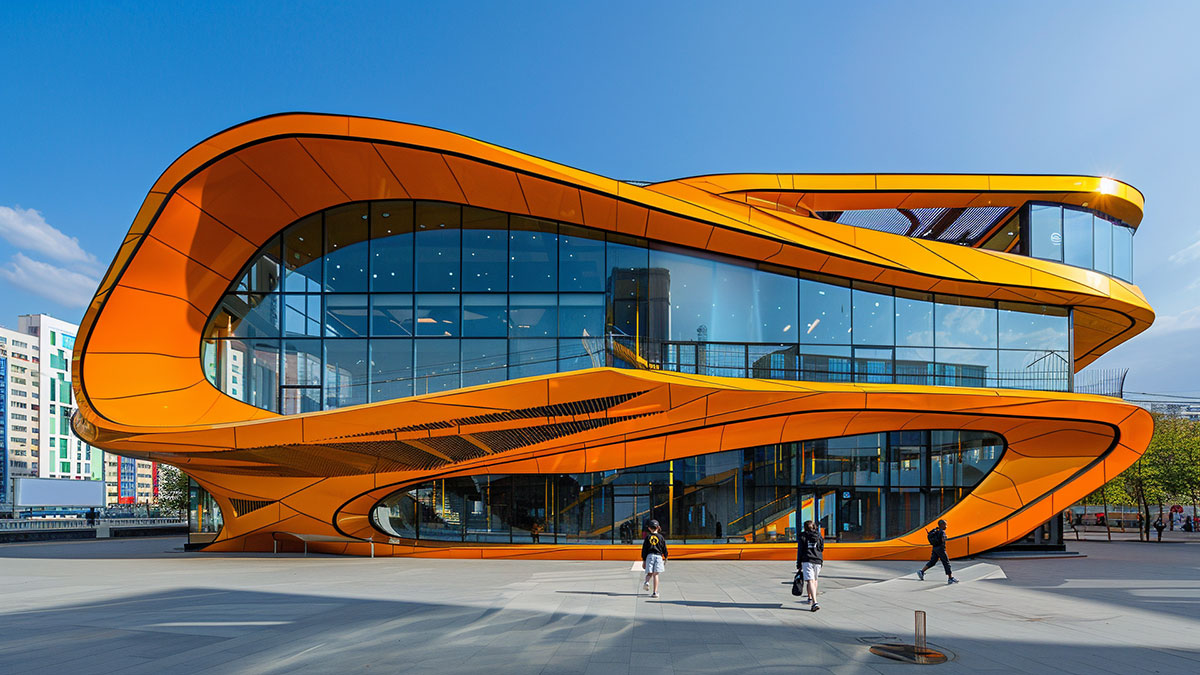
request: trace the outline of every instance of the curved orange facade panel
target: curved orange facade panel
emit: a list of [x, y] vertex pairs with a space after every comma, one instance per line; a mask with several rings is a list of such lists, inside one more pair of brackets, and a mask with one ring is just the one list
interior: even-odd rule
[[[1147, 446], [1150, 430], [1148, 414], [1116, 400], [1085, 396], [906, 385], [847, 385], [718, 378], [676, 373], [592, 369], [307, 414], [284, 416], [235, 400], [205, 379], [199, 347], [209, 318], [246, 263], [266, 242], [302, 217], [345, 203], [389, 199], [441, 201], [527, 216], [892, 287], [977, 298], [1070, 307], [1074, 312], [1074, 370], [1151, 325], [1154, 314], [1136, 286], [1106, 275], [1044, 260], [858, 228], [807, 216], [819, 207], [803, 195], [818, 194], [845, 208], [898, 208], [920, 203], [973, 205], [981, 200], [1013, 205], [1031, 198], [1093, 207], [1134, 224], [1141, 220], [1141, 193], [1109, 179], [1043, 176], [709, 176], [638, 187], [443, 131], [388, 121], [292, 113], [255, 120], [215, 135], [185, 153], [156, 181], [83, 319], [74, 354], [79, 435], [107, 451], [179, 465], [215, 496], [226, 521], [211, 549], [270, 548], [275, 531], [383, 541], [369, 517], [378, 501], [398, 488], [435, 477], [604, 471], [750, 446], [898, 430], [962, 429], [997, 433], [1007, 441], [1004, 457], [985, 479], [953, 506], [947, 517], [971, 526], [951, 541], [951, 554], [981, 551], [1016, 539], [1124, 468]], [[631, 550], [617, 546], [473, 547], [390, 541], [385, 552], [408, 555], [629, 557]], [[920, 532], [883, 542], [831, 544], [831, 557], [912, 557], [923, 542]], [[778, 545], [682, 547], [693, 556], [789, 557]], [[596, 412], [566, 412], [574, 402], [605, 397], [621, 401]], [[365, 544], [324, 542], [317, 547], [365, 553]], [[549, 409], [508, 420], [504, 412]], [[489, 442], [500, 433], [515, 447]]]

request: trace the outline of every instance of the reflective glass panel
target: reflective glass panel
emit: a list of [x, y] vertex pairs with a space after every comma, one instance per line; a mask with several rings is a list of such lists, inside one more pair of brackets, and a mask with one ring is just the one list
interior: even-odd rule
[[1113, 269], [1112, 274], [1117, 277], [1132, 282], [1132, 249], [1133, 229], [1124, 226], [1116, 225], [1113, 229]]
[[368, 352], [368, 341], [364, 339], [324, 340], [325, 357], [324, 390], [324, 409], [330, 409], [367, 403], [369, 361]]
[[855, 347], [854, 354], [855, 381], [867, 383], [893, 383], [893, 350], [889, 348], [869, 348]]
[[752, 287], [750, 292], [753, 324], [752, 341], [771, 342], [796, 342], [798, 333], [798, 287], [796, 278], [791, 275], [756, 269], [752, 274], [751, 281]]
[[896, 346], [934, 346], [934, 309], [931, 294], [897, 289], [895, 300], [895, 316]]
[[368, 337], [368, 295], [325, 295], [325, 337]]
[[605, 308], [603, 294], [564, 293], [558, 296], [559, 326], [558, 335], [563, 337], [584, 336], [603, 337]]
[[1062, 209], [1058, 206], [1030, 204], [1030, 231], [1031, 235], [1029, 245], [1033, 257], [1057, 261], [1062, 261]]
[[417, 202], [415, 210], [415, 246], [416, 290], [421, 291], [458, 291], [461, 287], [460, 265], [461, 259], [461, 214], [459, 206], [428, 202]]
[[389, 400], [411, 396], [413, 392], [413, 340], [400, 338], [372, 339], [370, 343], [370, 381], [369, 398], [371, 402]]
[[852, 292], [853, 322], [853, 342], [858, 345], [894, 345], [894, 320], [895, 316], [894, 299], [889, 288], [865, 284], [855, 286]]
[[321, 400], [323, 391], [318, 387], [283, 387], [281, 391], [282, 405], [282, 412], [286, 415], [320, 411], [322, 407]]
[[285, 339], [283, 343], [283, 385], [320, 386], [321, 382], [322, 362], [321, 343], [320, 339]]
[[610, 308], [607, 322], [612, 331], [619, 335], [633, 336], [639, 327], [643, 336], [648, 335], [649, 319], [644, 320], [648, 313], [645, 299], [648, 295], [649, 278], [648, 269], [648, 251], [643, 243], [632, 238], [610, 235], [606, 248], [608, 276], [605, 287], [610, 300]]
[[1069, 351], [1036, 350], [1000, 350], [999, 355], [999, 381], [996, 385], [1001, 387], [1053, 391], [1066, 391], [1069, 386], [1071, 370]]
[[801, 278], [799, 282], [799, 314], [800, 342], [805, 343], [830, 344], [850, 344], [851, 310], [850, 288], [810, 279]]
[[242, 292], [276, 292], [280, 290], [280, 254], [281, 241], [277, 235], [265, 245], [262, 250], [244, 270], [235, 289]]
[[463, 305], [462, 333], [464, 337], [505, 337], [508, 333], [508, 297], [503, 294], [464, 294], [462, 299]]
[[559, 290], [564, 292], [585, 291], [605, 291], [605, 246], [602, 232], [561, 224], [559, 228]]
[[509, 261], [509, 290], [543, 292], [556, 290], [557, 285], [557, 268], [558, 256], [556, 223], [517, 216], [513, 216], [510, 220]]
[[808, 381], [831, 382], [853, 382], [853, 368], [850, 347], [802, 345], [799, 350], [798, 363], [800, 374], [799, 379]]
[[454, 389], [460, 387], [459, 364], [460, 352], [459, 339], [418, 339], [414, 341], [415, 347], [414, 364], [415, 386], [413, 392], [417, 395]]
[[564, 372], [605, 366], [605, 358], [603, 338], [591, 337], [589, 338], [572, 338], [559, 340], [558, 351], [558, 372]]
[[299, 292], [320, 292], [322, 283], [322, 214], [315, 214], [288, 227], [283, 234], [283, 252], [285, 276], [285, 290]]
[[1039, 305], [1029, 305], [1018, 303], [1000, 303], [998, 312], [999, 346], [1005, 349], [1043, 349], [1065, 351], [1069, 351], [1069, 319], [1067, 310], [1063, 308]]
[[[718, 323], [725, 327], [724, 332], [731, 330], [727, 322], [717, 322], [718, 305], [715, 295], [715, 261], [671, 251], [652, 250], [649, 254], [649, 265], [656, 270], [655, 279], [661, 279], [666, 292], [668, 312], [664, 315], [656, 315], [654, 319], [658, 325], [650, 330], [651, 335], [661, 335], [673, 340], [692, 340], [719, 339], [714, 336], [722, 331], [715, 330]], [[640, 320], [647, 322], [649, 318], [643, 315]]]
[[469, 207], [463, 207], [463, 290], [470, 292], [503, 292], [507, 289], [508, 275], [508, 219], [505, 214]]
[[934, 352], [933, 348], [903, 348], [897, 347], [895, 351], [895, 383], [900, 384], [922, 385], [931, 386], [935, 384]]
[[368, 205], [360, 202], [330, 209], [325, 212], [325, 259], [324, 263], [325, 291], [366, 293], [368, 284]]
[[1107, 274], [1112, 273], [1112, 231], [1114, 227], [1110, 221], [1097, 216], [1093, 218], [1094, 246], [1094, 269]]
[[508, 378], [513, 379], [538, 375], [542, 375], [556, 372], [557, 364], [557, 341], [553, 339], [510, 339], [509, 344], [509, 369]]
[[509, 299], [509, 334], [514, 337], [554, 337], [557, 333], [557, 297], [552, 294], [510, 294]]
[[418, 336], [438, 336], [453, 337], [459, 335], [459, 323], [460, 313], [459, 306], [460, 296], [453, 294], [417, 294], [415, 298], [416, 302], [416, 327]]
[[371, 306], [371, 336], [402, 336], [411, 337], [414, 333], [413, 298], [412, 294], [374, 294], [370, 296]]
[[1063, 237], [1064, 263], [1091, 269], [1092, 266], [1093, 240], [1092, 214], [1088, 212], [1067, 208], [1063, 214]]
[[270, 410], [277, 410], [277, 394], [279, 382], [279, 341], [275, 339], [232, 339], [216, 341], [217, 350], [216, 371], [218, 387], [229, 396], [258, 407]]
[[935, 309], [936, 325], [936, 347], [972, 347], [977, 348], [997, 346], [997, 314], [994, 304], [989, 301], [947, 296], [937, 296]]
[[285, 294], [284, 299], [283, 332], [285, 336], [320, 336], [322, 332], [322, 296], [318, 294]]
[[972, 387], [996, 387], [998, 362], [997, 350], [991, 349], [962, 349], [937, 347], [935, 355], [936, 361], [937, 384], [945, 386]]
[[241, 293], [226, 295], [209, 325], [209, 337], [233, 337], [246, 338], [279, 337], [279, 307], [280, 297], [276, 294], [264, 295], [258, 294]]
[[413, 290], [413, 203], [409, 201], [372, 202], [370, 225], [371, 234], [370, 253], [370, 290], [378, 292], [408, 292]]
[[507, 341], [503, 339], [463, 339], [461, 345], [462, 387], [466, 387], [504, 381], [507, 377], [507, 356], [508, 348]]

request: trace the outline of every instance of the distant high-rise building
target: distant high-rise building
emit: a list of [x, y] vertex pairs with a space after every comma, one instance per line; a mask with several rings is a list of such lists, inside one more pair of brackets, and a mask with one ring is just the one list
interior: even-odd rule
[[4, 388], [0, 396], [0, 445], [4, 469], [0, 469], [0, 503], [11, 503], [11, 480], [14, 476], [38, 476], [39, 464], [38, 454], [40, 426], [39, 355], [37, 341], [23, 333], [0, 327], [0, 387]]
[[92, 449], [76, 436], [71, 428], [70, 419], [75, 409], [72, 388], [71, 353], [79, 326], [42, 314], [31, 314], [18, 316], [18, 329], [34, 346], [38, 361], [37, 391], [34, 395], [34, 402], [39, 406], [40, 422], [36, 435], [40, 455], [37, 471], [38, 477], [49, 478], [92, 479]]

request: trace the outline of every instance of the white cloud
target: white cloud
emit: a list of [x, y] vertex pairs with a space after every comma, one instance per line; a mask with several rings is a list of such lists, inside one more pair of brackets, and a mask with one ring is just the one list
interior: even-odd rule
[[7, 265], [0, 267], [0, 277], [17, 287], [67, 307], [86, 307], [92, 298], [99, 284], [98, 280], [88, 275], [29, 258], [21, 253], [16, 253]]
[[83, 266], [84, 271], [95, 274], [100, 271], [99, 260], [81, 247], [77, 238], [68, 236], [46, 222], [40, 212], [33, 209], [25, 209], [0, 206], [0, 236], [18, 249], [35, 252], [62, 263], [70, 263]]
[[1200, 306], [1195, 306], [1175, 314], [1160, 316], [1156, 318], [1154, 323], [1148, 332], [1158, 335], [1200, 328]]
[[1169, 256], [1169, 261], [1173, 263], [1185, 263], [1194, 261], [1200, 259], [1200, 240], [1199, 240]]

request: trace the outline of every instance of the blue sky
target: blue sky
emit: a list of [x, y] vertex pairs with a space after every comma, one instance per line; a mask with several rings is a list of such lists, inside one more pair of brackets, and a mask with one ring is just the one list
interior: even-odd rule
[[0, 258], [0, 324], [14, 328], [17, 314], [43, 311], [74, 322], [156, 176], [187, 148], [214, 132], [265, 113], [304, 110], [382, 117], [445, 128], [619, 179], [657, 180], [713, 172], [1013, 172], [1111, 175], [1139, 187], [1147, 197], [1146, 218], [1135, 240], [1135, 278], [1160, 315], [1155, 328], [1100, 360], [1097, 367], [1131, 367], [1127, 389], [1200, 395], [1200, 365], [1193, 354], [1200, 337], [1200, 231], [1189, 202], [1198, 181], [1200, 98], [1200, 2], [772, 3], [445, 3], [28, 3], [6, 3], [0, 21]]

